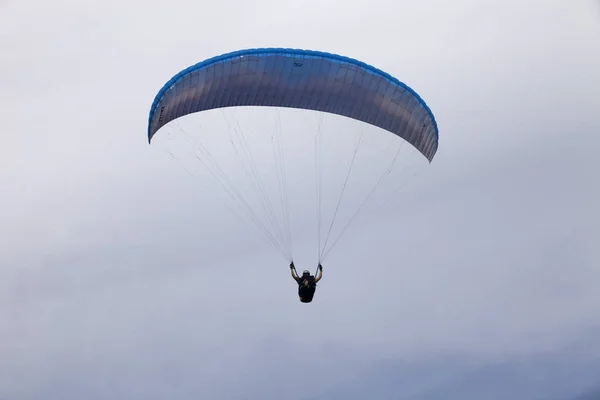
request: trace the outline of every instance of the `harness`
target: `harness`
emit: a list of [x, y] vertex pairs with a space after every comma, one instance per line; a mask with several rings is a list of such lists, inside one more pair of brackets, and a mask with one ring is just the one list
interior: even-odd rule
[[[315, 277], [309, 275], [308, 277], [304, 277], [304, 276], [299, 277], [300, 283], [299, 281], [299, 285], [301, 288], [310, 289], [316, 289], [316, 285], [317, 286]], [[308, 285], [306, 286], [304, 285], [304, 281], [308, 281]]]

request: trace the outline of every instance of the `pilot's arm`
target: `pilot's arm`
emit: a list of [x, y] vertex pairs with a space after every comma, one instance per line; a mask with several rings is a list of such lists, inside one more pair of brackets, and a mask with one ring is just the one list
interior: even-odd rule
[[323, 269], [321, 264], [319, 264], [318, 267], [318, 273], [315, 279], [315, 283], [317, 283], [322, 277], [322, 273]]
[[291, 262], [290, 265], [290, 269], [292, 277], [296, 280], [300, 279], [299, 278], [296, 272], [295, 267], [293, 262]]

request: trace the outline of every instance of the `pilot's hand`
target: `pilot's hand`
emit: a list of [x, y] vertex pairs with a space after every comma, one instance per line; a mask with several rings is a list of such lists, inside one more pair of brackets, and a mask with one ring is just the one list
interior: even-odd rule
[[290, 265], [290, 269], [295, 269], [295, 266], [293, 262], [291, 262]]
[[319, 263], [318, 268], [322, 273], [323, 268], [321, 264]]

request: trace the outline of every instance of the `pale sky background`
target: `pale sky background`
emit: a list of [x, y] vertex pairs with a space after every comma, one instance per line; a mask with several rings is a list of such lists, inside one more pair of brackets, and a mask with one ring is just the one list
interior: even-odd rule
[[[597, 0], [278, 1], [183, 1], [4, 0], [0, 2], [0, 114], [2, 122], [0, 172], [0, 400], [101, 399], [232, 399], [581, 400], [600, 399], [600, 257], [596, 246], [600, 240], [600, 187], [596, 173], [600, 170], [600, 14]], [[432, 108], [440, 129], [440, 148], [432, 164], [424, 166], [406, 191], [369, 213], [369, 219], [350, 230], [325, 263], [325, 275], [310, 306], [299, 303], [286, 261], [226, 210], [201, 176], [192, 178], [157, 145], [146, 143], [147, 117], [152, 100], [164, 82], [184, 67], [228, 51], [256, 47], [285, 47], [321, 50], [353, 57], [383, 69], [413, 87]], [[309, 230], [298, 236], [297, 267], [315, 269]], [[301, 208], [302, 185], [292, 186], [297, 221], [306, 221], [315, 204]], [[302, 163], [301, 152], [289, 151], [291, 163]]]

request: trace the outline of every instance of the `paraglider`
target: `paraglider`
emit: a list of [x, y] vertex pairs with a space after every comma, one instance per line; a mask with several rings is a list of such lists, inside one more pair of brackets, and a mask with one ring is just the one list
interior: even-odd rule
[[298, 284], [298, 293], [300, 301], [304, 303], [308, 303], [312, 302], [316, 289], [317, 283], [321, 280], [323, 272], [323, 268], [321, 264], [318, 265], [318, 274], [316, 277], [310, 274], [310, 271], [304, 270], [302, 275], [303, 276], [299, 277], [295, 269], [293, 261], [290, 265], [291, 274], [294, 279]]
[[[306, 110], [344, 117], [385, 131], [412, 145], [430, 164], [438, 149], [438, 126], [431, 110], [416, 92], [393, 76], [363, 62], [347, 57], [318, 51], [274, 48], [241, 50], [211, 58], [185, 69], [174, 76], [160, 89], [151, 106], [147, 131], [149, 144], [163, 126], [184, 116], [209, 110], [239, 107], [262, 107]], [[249, 153], [243, 135], [236, 143], [232, 135], [231, 145], [239, 143], [241, 150], [235, 153], [248, 159], [240, 161], [266, 215], [266, 222], [244, 197], [208, 150], [200, 148], [198, 158], [214, 178], [239, 206], [240, 210], [256, 231], [290, 262], [292, 273], [303, 292], [300, 296], [302, 302], [311, 302], [315, 285], [322, 277], [322, 262], [389, 173], [399, 157], [399, 151], [362, 201], [337, 238], [333, 239], [331, 234], [354, 161], [353, 157], [326, 236], [322, 238], [321, 222], [322, 214], [321, 183], [317, 182], [317, 230], [319, 274], [316, 278], [309, 273], [305, 280], [294, 272], [290, 209], [287, 195], [286, 170], [281, 150], [274, 145], [281, 207], [279, 215], [256, 167], [255, 159]], [[320, 164], [315, 156], [318, 180]]]

